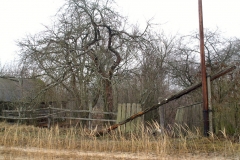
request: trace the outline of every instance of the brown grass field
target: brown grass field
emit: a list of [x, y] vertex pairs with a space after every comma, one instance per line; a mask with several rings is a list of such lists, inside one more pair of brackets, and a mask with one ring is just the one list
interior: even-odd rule
[[240, 159], [240, 146], [239, 139], [234, 139], [226, 135], [225, 131], [221, 131], [221, 135], [216, 136], [216, 135], [210, 133], [210, 137], [203, 137], [197, 129], [193, 132], [189, 131], [186, 127], [176, 125], [171, 133], [154, 136], [151, 133], [155, 125], [155, 124], [149, 127], [141, 128], [135, 133], [124, 134], [117, 130], [105, 135], [102, 137], [95, 137], [94, 133], [80, 127], [60, 128], [57, 126], [50, 129], [42, 128], [38, 128], [33, 126], [19, 125], [13, 125], [2, 122], [0, 124], [0, 159], [12, 160], [33, 159], [39, 160], [50, 159], [62, 160], [67, 159], [84, 159], [88, 160], [97, 159], [102, 160], [119, 159], [144, 159], [148, 160], [153, 159], [214, 159], [218, 160], [225, 159]]

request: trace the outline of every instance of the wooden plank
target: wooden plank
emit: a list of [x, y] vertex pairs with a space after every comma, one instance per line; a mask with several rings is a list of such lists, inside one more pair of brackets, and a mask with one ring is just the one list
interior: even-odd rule
[[[120, 123], [123, 119], [124, 120], [127, 116], [126, 115], [126, 109], [127, 111], [126, 104], [124, 103], [120, 106], [122, 107], [121, 112], [122, 110], [121, 115], [122, 115]], [[122, 126], [121, 125], [121, 129], [120, 127], [121, 131], [126, 132], [126, 124]]]
[[[117, 117], [117, 123], [118, 123], [124, 119], [123, 116], [124, 116], [122, 112], [123, 112], [123, 109], [122, 104], [118, 104], [118, 108]], [[124, 130], [124, 128], [122, 125], [120, 128], [120, 131]]]
[[[89, 110], [77, 110], [65, 109], [55, 108], [51, 107], [52, 110], [57, 110], [67, 112], [82, 113], [89, 113]], [[117, 115], [117, 113], [113, 112], [107, 112], [95, 111], [90, 112], [93, 114], [108, 114]]]
[[[137, 121], [135, 118], [132, 122], [131, 120], [131, 131], [136, 131], [137, 125]], [[136, 103], [133, 103], [131, 107], [132, 111], [131, 109], [131, 114], [136, 114], [137, 112], [137, 107]]]
[[[136, 118], [136, 131], [139, 131], [141, 128], [141, 126], [143, 122], [144, 116]], [[142, 109], [141, 104], [137, 104], [137, 112], [135, 113], [138, 113], [142, 111]]]
[[[131, 116], [131, 110], [132, 108], [130, 103], [127, 103], [126, 110], [126, 115], [125, 113], [126, 117], [124, 118], [129, 117]], [[126, 123], [126, 132], [132, 131], [131, 130], [131, 121], [127, 122], [129, 123]]]
[[[31, 112], [33, 113], [31, 117], [29, 113], [29, 116], [23, 117], [19, 117], [19, 113], [13, 110], [13, 112], [10, 110], [5, 110], [4, 109], [2, 117], [1, 115], [0, 118], [6, 119], [23, 120], [28, 120], [41, 119], [51, 117], [57, 119], [69, 119], [82, 120], [91, 121], [96, 120], [101, 121], [112, 122], [116, 122], [116, 120], [99, 119], [85, 118], [80, 118], [68, 116], [60, 116], [59, 112], [60, 113], [66, 113], [65, 110], [57, 109], [59, 110], [52, 110], [50, 109], [52, 108], [47, 108], [46, 113], [41, 113], [40, 110], [38, 110], [36, 111], [40, 113], [36, 113], [35, 110], [32, 110]], [[49, 109], [51, 110], [50, 112], [49, 114]], [[26, 112], [28, 113], [31, 111]], [[98, 112], [101, 113], [103, 112]], [[25, 114], [27, 115], [26, 113]]]
[[123, 117], [122, 119], [122, 105], [120, 104], [118, 104], [118, 108], [117, 117], [117, 122], [118, 124], [121, 120], [122, 122]]
[[182, 126], [184, 122], [184, 109], [182, 108], [183, 109], [179, 109], [179, 114], [178, 112], [179, 116], [179, 122]]

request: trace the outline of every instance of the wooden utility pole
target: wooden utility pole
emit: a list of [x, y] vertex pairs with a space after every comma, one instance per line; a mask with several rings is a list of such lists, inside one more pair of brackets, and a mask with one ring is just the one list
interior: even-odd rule
[[[156, 109], [165, 104], [169, 102], [179, 98], [186, 94], [187, 94], [198, 88], [202, 86], [202, 82], [200, 82], [198, 83], [193, 85], [183, 90], [168, 97], [164, 99], [160, 102], [158, 104], [154, 105], [151, 107], [147, 108], [144, 110], [137, 113], [118, 123], [113, 125], [106, 129], [96, 132], [96, 136], [101, 136], [114, 130], [120, 126], [126, 124], [126, 123], [131, 121], [138, 117], [139, 117], [151, 111]], [[212, 81], [227, 73], [232, 71], [232, 70], [236, 69], [236, 66], [231, 66], [221, 71], [210, 77], [210, 81]]]
[[201, 64], [202, 82], [202, 86], [203, 104], [203, 110], [204, 128], [204, 136], [208, 136], [209, 128], [209, 118], [208, 101], [207, 83], [206, 67], [205, 62], [204, 45], [204, 38], [203, 25], [203, 21], [202, 4], [202, 0], [198, 0], [199, 14], [199, 26], [200, 44], [200, 50]]

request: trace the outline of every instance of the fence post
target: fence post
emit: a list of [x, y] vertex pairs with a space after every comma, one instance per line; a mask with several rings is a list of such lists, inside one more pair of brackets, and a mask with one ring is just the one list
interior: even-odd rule
[[4, 110], [2, 110], [2, 113], [4, 117], [4, 121], [7, 121], [6, 117], [7, 115], [6, 116], [6, 111]]
[[52, 126], [56, 125], [55, 124], [55, 120], [54, 115], [55, 117], [56, 110], [55, 110], [51, 108], [51, 114], [52, 122]]
[[93, 129], [92, 128], [92, 119], [91, 121], [92, 117], [92, 112], [93, 108], [92, 110], [92, 104], [90, 104], [89, 107], [89, 119], [88, 123], [89, 121], [88, 127], [89, 125], [89, 130]]
[[48, 123], [48, 129], [50, 129], [51, 125], [51, 105], [49, 105], [48, 110], [48, 117], [47, 115]]
[[21, 119], [21, 115], [22, 117], [21, 112], [21, 106], [22, 104], [20, 102], [20, 106], [17, 107], [18, 115], [19, 119], [17, 120], [17, 124], [20, 124], [22, 122]]

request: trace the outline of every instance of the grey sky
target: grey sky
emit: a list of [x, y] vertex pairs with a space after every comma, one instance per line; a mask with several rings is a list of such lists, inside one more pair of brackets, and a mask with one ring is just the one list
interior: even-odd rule
[[[163, 24], [159, 27], [161, 27], [168, 32], [174, 33], [178, 32], [182, 34], [189, 34], [189, 32], [198, 29], [198, 0], [146, 0], [142, 1], [132, 0], [119, 0], [118, 2], [120, 6], [123, 6], [122, 10], [134, 21], [141, 19], [140, 23], [142, 23], [153, 16], [155, 23]], [[240, 36], [240, 32], [238, 32], [240, 25], [240, 10], [239, 8], [240, 4], [240, 0], [202, 0], [203, 4], [203, 10], [204, 28], [216, 29], [217, 27], [221, 30], [228, 36]]]
[[[0, 23], [1, 27], [0, 32], [0, 61], [2, 65], [17, 58], [16, 53], [18, 49], [15, 43], [15, 41], [24, 37], [29, 33], [34, 34], [44, 29], [43, 24], [49, 25], [51, 21], [51, 17], [56, 13], [57, 9], [63, 5], [64, 0], [0, 0]], [[132, 23], [138, 23], [142, 28], [147, 20], [153, 18], [152, 22], [160, 24], [159, 29], [163, 29], [165, 32], [173, 35], [177, 33], [184, 34], [188, 34], [192, 31], [198, 29], [198, 0], [131, 0], [116, 0], [119, 7], [119, 11], [129, 18]], [[227, 36], [233, 36], [240, 37], [240, 32], [238, 31], [240, 27], [240, 0], [203, 0], [203, 10], [204, 28], [216, 29], [218, 27]]]

